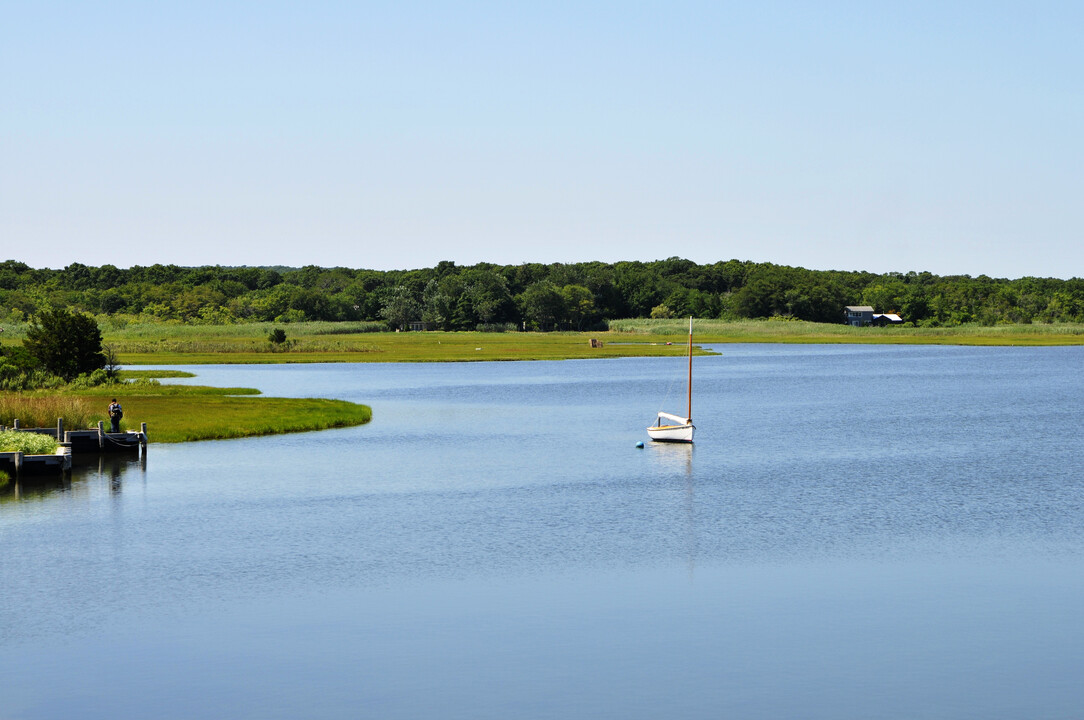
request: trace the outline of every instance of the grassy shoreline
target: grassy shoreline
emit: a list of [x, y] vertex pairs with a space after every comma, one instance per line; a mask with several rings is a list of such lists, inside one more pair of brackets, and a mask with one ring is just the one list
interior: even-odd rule
[[[939, 344], [1008, 346], [1025, 344], [1038, 345], [1084, 345], [1084, 325], [1072, 324], [1038, 325], [1007, 325], [995, 326], [963, 325], [951, 327], [852, 327], [844, 324], [816, 323], [800, 321], [752, 321], [730, 322], [711, 320], [694, 320], [695, 339], [707, 343], [815, 343], [838, 344]], [[611, 331], [622, 334], [651, 333], [665, 335], [688, 335], [688, 321], [679, 319], [666, 320], [625, 320], [611, 322]]]
[[[291, 433], [355, 426], [369, 422], [372, 416], [371, 407], [342, 400], [264, 397], [256, 389], [136, 383], [87, 389], [46, 391], [0, 394], [0, 409], [4, 414], [5, 425], [17, 416], [25, 427], [55, 427], [57, 417], [65, 417], [65, 425], [70, 429], [92, 425], [98, 420], [108, 422], [105, 411], [111, 397], [120, 398], [125, 411], [122, 429], [138, 429], [140, 423], [147, 423], [149, 440], [155, 444]], [[69, 408], [57, 410], [59, 400]]]
[[[358, 333], [356, 324], [317, 323], [192, 326], [152, 323], [105, 330], [105, 343], [116, 349], [126, 379], [138, 381], [127, 385], [0, 394], [1, 425], [20, 415], [24, 425], [53, 426], [57, 416], [72, 414], [68, 427], [85, 426], [89, 420], [104, 419], [109, 397], [121, 397], [130, 427], [146, 421], [152, 442], [178, 442], [300, 432], [364, 424], [371, 419], [371, 407], [344, 401], [310, 398], [264, 398], [255, 389], [155, 384], [138, 380], [192, 375], [178, 371], [130, 369], [134, 365], [170, 365], [343, 362], [436, 362], [550, 360], [683, 355], [688, 330], [687, 319], [614, 321], [607, 332], [501, 333], [462, 332]], [[961, 326], [948, 328], [853, 328], [845, 325], [799, 322], [694, 320], [695, 341], [699, 346], [720, 343], [825, 343], [1026, 346], [1084, 345], [1084, 325]], [[266, 336], [273, 327], [284, 327], [290, 340], [287, 349], [271, 345]], [[590, 339], [602, 340], [603, 347], [591, 347]], [[9, 335], [4, 344], [17, 340]]]
[[[105, 342], [116, 350], [123, 365], [309, 363], [420, 362], [546, 360], [673, 355], [682, 352], [665, 343], [683, 341], [687, 334], [687, 320], [613, 320], [610, 331], [534, 333], [430, 332], [352, 332], [351, 323], [261, 324], [222, 326], [139, 325], [105, 332]], [[1010, 345], [1084, 345], [1084, 325], [1015, 325], [990, 327], [973, 325], [935, 328], [875, 327], [855, 328], [846, 325], [802, 322], [693, 320], [696, 343], [804, 343]], [[266, 337], [272, 327], [282, 327], [290, 340], [287, 348], [271, 346]], [[591, 337], [603, 341], [603, 348], [590, 348]]]
[[[487, 333], [477, 332], [368, 332], [365, 324], [344, 322], [260, 323], [229, 325], [185, 325], [166, 323], [134, 323], [118, 327], [103, 326], [103, 342], [117, 352], [121, 365], [231, 364], [500, 361], [524, 360], [547, 360], [672, 355], [681, 352], [665, 343], [683, 341], [687, 334], [687, 320], [612, 320], [609, 331], [536, 333], [532, 332]], [[938, 344], [1008, 346], [1015, 345], [1084, 345], [1084, 324], [1018, 325], [987, 326], [854, 328], [840, 323], [827, 324], [798, 321], [727, 321], [699, 319], [694, 320], [695, 340], [700, 344], [727, 343], [787, 343]], [[283, 328], [289, 341], [276, 346], [267, 339], [271, 329]], [[21, 336], [16, 327], [2, 336], [5, 345], [17, 344]], [[591, 348], [588, 341], [593, 338], [603, 341], [603, 348]]]

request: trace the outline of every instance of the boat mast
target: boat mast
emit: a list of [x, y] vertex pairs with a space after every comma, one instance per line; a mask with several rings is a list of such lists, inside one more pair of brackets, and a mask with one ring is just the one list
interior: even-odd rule
[[693, 323], [693, 319], [690, 315], [689, 322], [688, 357], [688, 385], [687, 416], [687, 422], [692, 423], [691, 413], [692, 391], [692, 352], [693, 348], [692, 343], [693, 336], [692, 335], [693, 331], [692, 327]]

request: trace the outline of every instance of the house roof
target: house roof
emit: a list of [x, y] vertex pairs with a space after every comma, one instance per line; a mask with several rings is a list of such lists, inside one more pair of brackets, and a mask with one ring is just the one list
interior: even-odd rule
[[846, 306], [846, 311], [857, 312], [867, 312], [872, 313], [874, 310], [874, 308], [870, 306]]
[[892, 322], [903, 322], [902, 318], [896, 314], [892, 314], [887, 313], [883, 314], [875, 314], [873, 319], [881, 318], [885, 318]]

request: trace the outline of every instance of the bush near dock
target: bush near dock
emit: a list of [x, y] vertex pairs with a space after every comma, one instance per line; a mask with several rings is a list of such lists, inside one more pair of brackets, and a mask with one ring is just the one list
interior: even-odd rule
[[10, 431], [0, 431], [0, 452], [19, 452], [36, 455], [49, 454], [54, 454], [58, 447], [57, 441], [52, 437], [36, 433]]

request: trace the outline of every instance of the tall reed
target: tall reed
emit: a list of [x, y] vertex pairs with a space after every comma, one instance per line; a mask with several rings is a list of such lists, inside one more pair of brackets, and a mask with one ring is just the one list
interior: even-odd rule
[[0, 393], [0, 425], [12, 426], [17, 418], [23, 427], [55, 427], [58, 419], [63, 419], [65, 427], [69, 429], [82, 429], [90, 426], [106, 416], [104, 407], [98, 408], [91, 399], [58, 395], [32, 395], [12, 393]]

